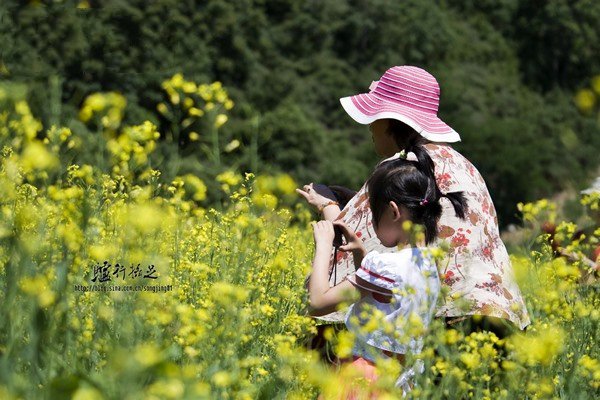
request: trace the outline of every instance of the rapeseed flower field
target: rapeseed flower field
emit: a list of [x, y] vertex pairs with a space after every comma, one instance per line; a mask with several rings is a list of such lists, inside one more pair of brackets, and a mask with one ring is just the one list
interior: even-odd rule
[[[316, 321], [307, 316], [304, 283], [312, 257], [311, 211], [292, 201], [297, 183], [287, 174], [259, 175], [227, 169], [216, 176], [222, 201], [219, 207], [206, 206], [207, 184], [191, 173], [166, 181], [152, 158], [162, 134], [150, 120], [131, 127], [121, 123], [126, 101], [119, 93], [98, 93], [86, 98], [78, 118], [98, 131], [110, 169], [80, 162], [77, 155], [88, 139], [63, 126], [43, 127], [23, 99], [13, 99], [8, 89], [0, 87], [0, 286], [0, 399], [299, 399], [334, 398], [339, 388], [352, 380], [361, 385], [351, 371], [326, 365], [307, 346], [316, 330]], [[600, 294], [595, 273], [583, 263], [554, 257], [550, 244], [535, 226], [550, 215], [557, 219], [551, 202], [545, 200], [519, 206], [525, 224], [523, 245], [511, 257], [533, 321], [528, 330], [503, 341], [488, 333], [474, 333], [466, 337], [456, 330], [447, 330], [436, 320], [427, 336], [422, 357], [425, 368], [409, 398], [444, 399], [594, 399], [600, 392]], [[235, 105], [220, 84], [196, 84], [177, 74], [162, 84], [170, 102], [158, 104], [157, 111], [172, 122], [170, 134], [175, 137], [202, 118], [210, 118], [209, 143], [202, 155], [219, 164], [221, 154], [240, 145], [234, 138], [222, 149], [217, 138], [227, 122], [227, 112]], [[393, 386], [401, 368], [394, 360], [380, 362], [381, 380], [371, 389], [364, 387], [365, 398], [375, 389], [381, 399], [398, 399], [402, 392]], [[576, 227], [572, 222], [555, 220], [563, 246], [573, 253], [587, 252], [585, 246], [598, 243], [599, 229], [586, 243], [569, 240]], [[349, 355], [353, 337], [347, 332], [328, 329], [325, 334], [340, 357]], [[586, 197], [586, 206], [598, 210], [599, 198]], [[187, 139], [195, 141], [200, 135], [192, 130]]]

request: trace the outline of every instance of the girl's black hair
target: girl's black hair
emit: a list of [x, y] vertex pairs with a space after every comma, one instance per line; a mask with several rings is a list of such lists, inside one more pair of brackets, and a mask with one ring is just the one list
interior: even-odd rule
[[440, 191], [435, 178], [433, 161], [423, 146], [423, 140], [421, 135], [411, 135], [404, 144], [405, 155], [411, 152], [415, 154], [417, 161], [411, 161], [404, 158], [400, 158], [386, 161], [378, 165], [367, 182], [370, 206], [373, 216], [373, 224], [377, 224], [390, 201], [394, 201], [398, 206], [402, 205], [409, 210], [411, 222], [424, 225], [426, 245], [432, 243], [437, 236], [437, 224], [442, 212], [442, 207], [439, 201], [441, 197], [447, 197], [451, 202], [458, 218], [464, 219], [467, 205], [463, 192], [455, 192], [444, 194]]

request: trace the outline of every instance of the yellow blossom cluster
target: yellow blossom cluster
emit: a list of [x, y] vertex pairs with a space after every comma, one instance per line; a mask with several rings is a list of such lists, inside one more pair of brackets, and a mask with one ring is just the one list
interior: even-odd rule
[[95, 118], [99, 121], [101, 127], [111, 132], [115, 131], [120, 127], [123, 117], [127, 102], [125, 97], [121, 94], [117, 92], [107, 92], [105, 93], [94, 93], [86, 97], [80, 110], [79, 115], [80, 120], [84, 122], [88, 122]]
[[136, 126], [131, 126], [125, 127], [120, 135], [115, 138], [108, 141], [107, 147], [113, 157], [113, 172], [117, 174], [121, 174], [132, 179], [134, 172], [139, 171], [148, 164], [148, 155], [154, 151], [156, 147], [156, 140], [161, 136], [155, 125], [146, 120], [143, 124]]
[[[221, 109], [227, 111], [233, 109], [234, 103], [230, 98], [220, 82], [216, 82], [209, 84], [196, 84], [195, 82], [186, 80], [182, 74], [178, 73], [162, 82], [162, 87], [165, 91], [170, 103], [158, 103], [157, 108], [159, 113], [170, 119], [175, 117], [179, 110], [183, 110], [185, 116], [182, 121], [182, 127], [190, 126], [197, 119], [204, 116], [208, 113], [215, 113], [213, 124], [218, 129], [227, 122], [228, 118], [225, 113], [220, 112]], [[197, 140], [199, 136], [196, 132], [194, 136], [190, 136], [192, 140]]]
[[540, 200], [532, 203], [518, 203], [517, 208], [522, 214], [523, 220], [528, 222], [539, 221], [545, 222], [545, 221], [553, 223], [556, 219], [556, 205], [545, 198]]
[[[316, 331], [316, 320], [307, 316], [305, 279], [310, 270], [313, 247], [306, 211], [294, 206], [296, 182], [288, 175], [243, 175], [231, 168], [220, 169], [217, 188], [229, 195], [229, 203], [217, 210], [203, 203], [210, 193], [204, 181], [189, 172], [165, 180], [161, 166], [148, 162], [160, 133], [152, 123], [116, 128], [106, 145], [114, 168], [108, 172], [93, 164], [60, 157], [77, 146], [77, 133], [57, 126], [44, 131], [25, 106], [13, 106], [0, 111], [0, 270], [1, 295], [0, 358], [11, 368], [0, 368], [0, 398], [65, 398], [84, 399], [123, 398], [173, 399], [336, 398], [343, 390], [354, 390], [358, 397], [400, 398], [403, 392], [394, 386], [397, 376], [419, 361], [424, 365], [407, 397], [435, 399], [594, 398], [600, 386], [600, 355], [596, 340], [600, 332], [600, 299], [596, 280], [584, 281], [581, 261], [558, 256], [532, 226], [554, 214], [553, 206], [548, 200], [520, 206], [529, 224], [523, 232], [530, 235], [510, 258], [533, 323], [527, 329], [502, 340], [487, 331], [465, 334], [458, 328], [448, 328], [437, 318], [427, 328], [415, 314], [402, 319], [404, 335], [375, 310], [367, 310], [357, 321], [367, 333], [379, 328], [405, 342], [418, 335], [424, 335], [423, 353], [407, 355], [405, 365], [382, 355], [377, 359], [378, 383], [370, 387], [352, 368], [327, 365], [307, 346]], [[207, 100], [227, 102], [217, 90], [193, 86], [175, 77], [166, 90], [184, 104], [186, 91]], [[554, 215], [558, 238], [571, 253], [585, 253], [587, 241], [571, 238], [579, 227]], [[328, 328], [324, 335], [340, 357], [351, 357], [355, 338], [348, 330]]]
[[600, 96], [600, 75], [594, 77], [591, 81], [591, 86], [588, 88], [584, 88], [578, 91], [575, 97], [575, 103], [576, 105], [582, 113], [589, 113], [595, 108], [598, 103], [598, 99]]
[[254, 203], [268, 210], [273, 210], [278, 207], [289, 206], [297, 196], [295, 194], [295, 190], [298, 186], [294, 179], [287, 174], [283, 173], [275, 175], [262, 175], [256, 178], [253, 192], [251, 196]]

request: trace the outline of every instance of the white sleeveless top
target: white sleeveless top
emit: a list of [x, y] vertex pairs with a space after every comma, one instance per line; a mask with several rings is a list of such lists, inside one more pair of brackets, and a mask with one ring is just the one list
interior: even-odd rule
[[[440, 288], [440, 283], [436, 266], [432, 257], [427, 254], [427, 248], [418, 248], [414, 247], [403, 249], [393, 253], [380, 253], [376, 251], [372, 251], [366, 255], [361, 264], [367, 270], [378, 276], [383, 276], [395, 281], [395, 288], [390, 303], [383, 303], [378, 301], [371, 295], [366, 296], [350, 306], [346, 315], [345, 322], [348, 330], [354, 333], [356, 338], [352, 351], [354, 355], [373, 360], [377, 354], [382, 355], [380, 349], [403, 354], [409, 352], [416, 354], [422, 350], [422, 336], [409, 337], [411, 326], [409, 318], [413, 314], [412, 322], [416, 315], [426, 329], [433, 317]], [[370, 317], [377, 313], [385, 323], [369, 324]], [[394, 327], [386, 333], [381, 325], [390, 324]]]

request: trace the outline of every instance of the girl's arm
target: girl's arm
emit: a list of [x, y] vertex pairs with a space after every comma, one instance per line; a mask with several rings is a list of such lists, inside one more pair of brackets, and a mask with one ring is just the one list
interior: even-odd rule
[[333, 287], [329, 287], [329, 279], [328, 272], [334, 234], [333, 224], [329, 221], [324, 220], [313, 224], [313, 231], [315, 242], [315, 256], [313, 262], [313, 270], [310, 276], [309, 284], [308, 288], [309, 292], [309, 314], [317, 316], [327, 314], [336, 310], [337, 305], [345, 301], [350, 301], [355, 300], [359, 291], [349, 281], [345, 280], [339, 284]]

